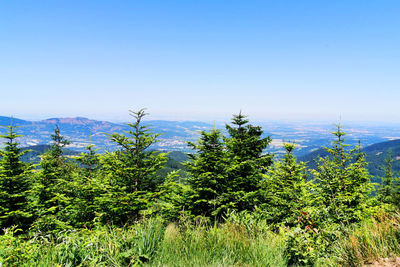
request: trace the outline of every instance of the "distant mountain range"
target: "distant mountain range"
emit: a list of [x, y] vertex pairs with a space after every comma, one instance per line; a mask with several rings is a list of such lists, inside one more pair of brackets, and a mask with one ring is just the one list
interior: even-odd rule
[[[18, 139], [22, 147], [49, 144], [56, 125], [58, 125], [63, 135], [73, 143], [67, 148], [77, 151], [83, 151], [89, 140], [102, 152], [115, 149], [115, 145], [109, 140], [108, 134], [119, 133], [129, 130], [127, 124], [101, 121], [80, 117], [73, 118], [54, 118], [38, 121], [31, 121], [13, 118], [13, 124], [20, 127], [16, 131], [24, 136]], [[296, 151], [296, 156], [303, 156], [324, 146], [328, 146], [333, 138], [331, 132], [334, 128], [331, 123], [289, 122], [272, 121], [268, 122], [250, 122], [254, 125], [262, 126], [266, 136], [271, 136], [273, 140], [267, 150], [279, 157], [284, 152], [282, 144], [289, 141], [297, 143], [298, 147]], [[152, 147], [155, 149], [169, 151], [181, 151], [186, 152], [190, 151], [187, 145], [187, 141], [194, 141], [198, 139], [201, 131], [215, 127], [225, 131], [224, 123], [209, 123], [198, 121], [180, 121], [150, 120], [143, 122], [156, 133], [160, 133], [159, 142]], [[356, 144], [360, 139], [364, 146], [389, 140], [400, 138], [400, 125], [393, 125], [381, 126], [373, 125], [351, 124], [349, 128], [345, 125], [344, 130], [348, 133], [347, 140], [350, 144]], [[11, 123], [11, 117], [0, 116], [0, 125], [7, 126]], [[6, 129], [0, 127], [0, 133], [4, 133]], [[0, 139], [0, 147], [2, 144]]]
[[[62, 134], [73, 143], [68, 147], [78, 151], [82, 151], [89, 141], [102, 151], [115, 149], [115, 145], [109, 140], [108, 134], [119, 133], [130, 129], [126, 124], [120, 124], [104, 121], [98, 121], [80, 117], [74, 118], [52, 118], [40, 121], [28, 121], [14, 118], [12, 119], [13, 125], [19, 126], [17, 132], [23, 135], [19, 140], [20, 144], [25, 147], [43, 144], [49, 144], [56, 125], [59, 127]], [[201, 122], [179, 121], [164, 121], [155, 120], [144, 122], [156, 133], [162, 134], [159, 138], [160, 142], [154, 145], [153, 149], [172, 150], [184, 151], [188, 149], [185, 141], [192, 141], [197, 139], [201, 130], [207, 130], [211, 128], [211, 124]], [[0, 117], [0, 125], [7, 126], [12, 122], [10, 117]], [[1, 128], [0, 132], [4, 133], [7, 129]]]

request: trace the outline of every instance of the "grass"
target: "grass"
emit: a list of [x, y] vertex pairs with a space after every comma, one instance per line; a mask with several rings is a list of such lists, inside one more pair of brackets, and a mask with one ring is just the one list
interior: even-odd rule
[[[216, 225], [199, 222], [187, 221], [179, 224], [171, 223], [167, 225], [158, 220], [152, 219], [124, 228], [117, 228], [101, 226], [95, 229], [60, 231], [55, 237], [38, 234], [34, 235], [27, 239], [17, 234], [18, 230], [12, 228], [6, 230], [5, 234], [0, 236], [0, 266], [172, 266], [287, 266], [287, 260], [284, 254], [288, 232], [273, 233], [263, 220], [259, 221], [244, 217], [232, 216], [224, 224]], [[333, 245], [332, 253], [317, 260], [316, 266], [361, 266], [376, 259], [400, 255], [400, 215], [387, 216], [382, 216], [348, 229]]]
[[61, 231], [54, 237], [39, 235], [34, 236], [28, 240], [16, 236], [12, 228], [0, 238], [0, 266], [153, 266], [287, 266], [283, 254], [283, 238], [268, 231], [256, 236], [240, 225], [231, 222], [221, 225], [210, 226], [205, 224], [195, 225], [189, 223], [179, 226], [172, 224], [165, 226], [159, 220], [151, 220], [126, 228], [111, 228], [101, 227], [91, 230], [84, 229], [79, 231]]
[[221, 226], [214, 226], [210, 227], [204, 226], [199, 226], [192, 228], [187, 228], [182, 231], [174, 224], [167, 225], [163, 244], [159, 252], [154, 260], [151, 264], [153, 266], [252, 266], [287, 266], [283, 253], [283, 238], [270, 232], [254, 237], [242, 226], [236, 224], [228, 223]]
[[367, 262], [371, 262], [380, 258], [392, 257], [400, 255], [400, 216], [397, 214], [393, 215], [383, 215], [370, 221], [364, 222], [360, 225], [352, 229], [337, 242], [334, 246], [334, 255], [336, 263], [343, 266], [361, 266]]

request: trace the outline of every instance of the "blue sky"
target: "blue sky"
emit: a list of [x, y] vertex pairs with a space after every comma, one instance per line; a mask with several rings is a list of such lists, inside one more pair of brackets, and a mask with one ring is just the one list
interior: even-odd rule
[[117, 1], [8, 1], [0, 1], [0, 88], [1, 96], [0, 115], [11, 115], [27, 119], [37, 119], [58, 116], [68, 117], [78, 116], [119, 121], [128, 119], [128, 110], [146, 107], [154, 119], [218, 120], [227, 118], [240, 110], [257, 120], [302, 119], [337, 120], [340, 116], [344, 119], [355, 120], [400, 121], [400, 1], [367, 1], [323, 1], [286, 0], [282, 1]]

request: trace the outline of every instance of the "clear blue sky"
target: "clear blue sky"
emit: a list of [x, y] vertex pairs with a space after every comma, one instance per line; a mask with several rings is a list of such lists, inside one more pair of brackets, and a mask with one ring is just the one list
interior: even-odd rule
[[240, 110], [257, 120], [306, 118], [334, 120], [340, 117], [353, 120], [400, 121], [400, 1], [371, 0], [315, 1], [292, 0], [278, 1], [212, 1], [117, 1], [20, 1], [5, 0], [0, 2], [0, 88], [1, 96], [0, 115], [11, 115], [27, 119], [34, 119], [58, 116], [84, 116], [97, 119], [126, 120], [129, 109], [147, 107], [153, 119], [223, 119]]

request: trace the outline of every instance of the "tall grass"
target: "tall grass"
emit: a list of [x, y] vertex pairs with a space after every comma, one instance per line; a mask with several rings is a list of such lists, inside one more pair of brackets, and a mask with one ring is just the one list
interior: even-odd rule
[[392, 257], [400, 254], [400, 216], [397, 214], [388, 216], [384, 214], [370, 221], [364, 222], [360, 225], [352, 229], [346, 234], [343, 235], [334, 245], [334, 251], [332, 257], [337, 265], [344, 266], [361, 266], [367, 262], [371, 262], [380, 258]]
[[[154, 219], [150, 219], [125, 228], [117, 228], [102, 226], [90, 230], [86, 229], [62, 231], [55, 236], [45, 235], [38, 233], [28, 238], [16, 234], [17, 229], [9, 228], [0, 238], [0, 266], [167, 266], [275, 266], [287, 266], [287, 260], [284, 254], [289, 229], [278, 233], [271, 231], [265, 221], [254, 219], [250, 216], [242, 215], [238, 216], [234, 214], [228, 218], [224, 224], [210, 224], [199, 221], [184, 221], [178, 224], [172, 223], [166, 225], [161, 221]], [[364, 263], [378, 259], [400, 255], [400, 215], [385, 216], [380, 217], [366, 222], [345, 231], [333, 245], [331, 254], [322, 256], [316, 261], [316, 266], [362, 266]]]
[[58, 233], [56, 237], [37, 235], [27, 240], [15, 236], [12, 230], [1, 236], [0, 243], [0, 266], [287, 266], [283, 254], [283, 238], [265, 229], [258, 234], [235, 222], [228, 222], [222, 225], [194, 224], [190, 222], [182, 225], [170, 224], [166, 227], [158, 220], [149, 220], [126, 228], [114, 228], [100, 227], [94, 230], [64, 231]]
[[162, 243], [164, 233], [164, 229], [161, 223], [153, 220], [150, 220], [144, 223], [140, 223], [128, 228], [112, 228], [102, 227], [92, 230], [82, 229], [84, 230], [63, 231], [59, 232], [56, 237], [37, 235], [28, 240], [15, 237], [11, 231], [2, 236], [0, 242], [0, 266], [107, 266], [130, 266], [148, 262], [155, 254], [158, 248]]
[[219, 226], [198, 225], [194, 227], [179, 229], [174, 223], [167, 226], [165, 233], [164, 241], [160, 251], [157, 256], [151, 264], [153, 266], [278, 266], [287, 266], [286, 261], [283, 255], [284, 243], [282, 237], [269, 231], [261, 235], [254, 236], [245, 229], [242, 225], [230, 223]]

